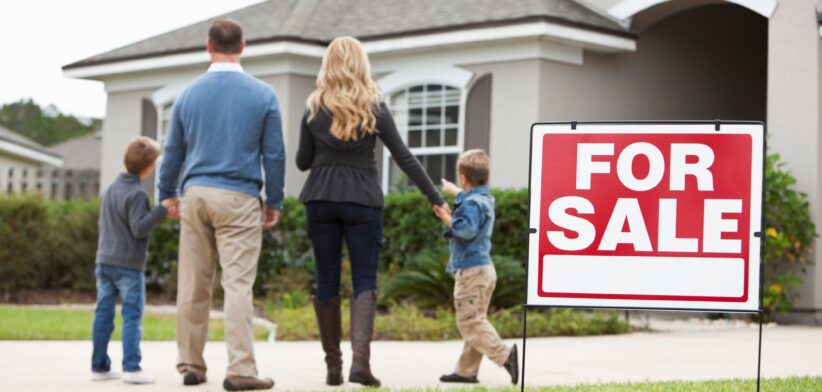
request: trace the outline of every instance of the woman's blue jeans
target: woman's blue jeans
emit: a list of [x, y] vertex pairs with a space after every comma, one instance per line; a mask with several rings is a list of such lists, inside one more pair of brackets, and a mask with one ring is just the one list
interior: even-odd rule
[[351, 266], [353, 290], [355, 297], [364, 292], [376, 290], [376, 283], [382, 240], [382, 227], [383, 221], [382, 208], [366, 206], [354, 203], [317, 201], [306, 203], [306, 214], [308, 235], [311, 240], [316, 263], [316, 297], [322, 303], [328, 303], [339, 294], [341, 277], [342, 253], [343, 240], [347, 244]]

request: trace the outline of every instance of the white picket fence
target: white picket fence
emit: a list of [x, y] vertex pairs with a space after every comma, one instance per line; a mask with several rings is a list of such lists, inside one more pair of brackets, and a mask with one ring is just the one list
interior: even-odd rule
[[98, 197], [100, 191], [99, 176], [99, 170], [81, 170], [46, 168], [32, 168], [0, 165], [0, 194], [40, 193], [45, 198], [55, 200], [88, 199]]

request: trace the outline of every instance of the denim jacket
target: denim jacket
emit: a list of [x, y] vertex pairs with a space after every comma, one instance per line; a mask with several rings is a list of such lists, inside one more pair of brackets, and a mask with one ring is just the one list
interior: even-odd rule
[[456, 197], [452, 219], [452, 228], [446, 231], [444, 237], [449, 240], [450, 258], [447, 268], [448, 273], [453, 273], [459, 270], [492, 263], [490, 255], [491, 245], [491, 238], [495, 217], [494, 207], [496, 203], [487, 186], [479, 186], [468, 191], [460, 192]]

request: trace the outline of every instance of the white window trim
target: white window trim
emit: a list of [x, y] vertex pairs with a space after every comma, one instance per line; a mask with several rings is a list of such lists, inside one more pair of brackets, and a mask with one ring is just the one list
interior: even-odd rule
[[[460, 93], [457, 133], [457, 146], [450, 146], [409, 148], [413, 155], [424, 155], [461, 154], [464, 150], [465, 128], [465, 111], [467, 99], [467, 85], [470, 77], [463, 81], [462, 77], [451, 79], [452, 83], [446, 82], [446, 75], [458, 75], [458, 72], [448, 73], [427, 73], [427, 75], [437, 75], [439, 78], [412, 79], [420, 70], [412, 72], [404, 72], [395, 79], [389, 80], [385, 84], [378, 82], [381, 87], [382, 91], [387, 91], [384, 98], [387, 106], [391, 109], [390, 97], [394, 94], [411, 87], [420, 85], [435, 84], [459, 89]], [[381, 183], [385, 195], [390, 191], [390, 180], [389, 176], [391, 152], [385, 146], [383, 150], [382, 175]], [[402, 141], [407, 144], [407, 130], [401, 133]], [[404, 84], [393, 84], [395, 80], [404, 80]], [[393, 87], [393, 89], [382, 89], [383, 85]], [[403, 128], [408, 127], [404, 124]], [[455, 67], [449, 67], [460, 70]]]
[[[671, 1], [672, 0], [623, 0], [610, 7], [607, 11], [610, 15], [620, 20], [625, 20], [649, 8], [659, 4]], [[778, 4], [778, 0], [725, 0], [725, 1], [739, 5], [749, 9], [767, 18], [772, 16]]]

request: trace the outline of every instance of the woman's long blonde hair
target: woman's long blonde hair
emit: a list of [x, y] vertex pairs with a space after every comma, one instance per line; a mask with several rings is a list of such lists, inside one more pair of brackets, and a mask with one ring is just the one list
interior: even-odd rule
[[353, 37], [343, 36], [335, 39], [330, 43], [323, 56], [322, 67], [316, 80], [316, 88], [310, 95], [307, 101], [310, 122], [320, 110], [325, 110], [332, 118], [330, 132], [336, 138], [344, 141], [357, 140], [360, 132], [367, 134], [377, 133], [375, 111], [382, 99], [382, 95], [371, 77], [369, 59], [360, 42]]

